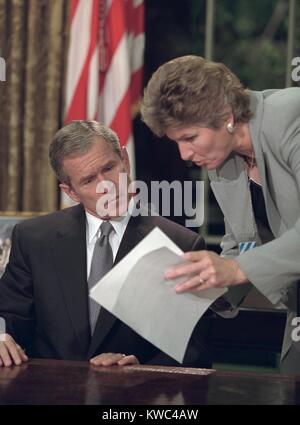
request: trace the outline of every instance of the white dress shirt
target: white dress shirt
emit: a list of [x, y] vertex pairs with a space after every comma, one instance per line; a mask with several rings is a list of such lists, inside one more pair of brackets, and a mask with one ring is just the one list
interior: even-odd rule
[[[86, 229], [86, 236], [87, 258], [87, 279], [88, 279], [90, 272], [92, 258], [95, 244], [101, 232], [100, 227], [103, 221], [105, 221], [91, 214], [86, 211], [86, 218], [87, 222]], [[115, 261], [116, 256], [128, 223], [131, 216], [130, 212], [131, 212], [134, 205], [133, 198], [130, 201], [128, 210], [126, 215], [118, 218], [109, 220], [112, 225], [114, 229], [109, 236], [109, 241], [112, 249], [113, 255], [113, 260]]]

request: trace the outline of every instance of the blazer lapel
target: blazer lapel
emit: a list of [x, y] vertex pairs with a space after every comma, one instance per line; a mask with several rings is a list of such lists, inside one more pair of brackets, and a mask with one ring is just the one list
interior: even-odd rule
[[262, 92], [251, 92], [251, 110], [254, 111], [254, 118], [250, 122], [249, 128], [250, 128], [251, 137], [261, 181], [266, 205], [266, 210], [269, 223], [274, 236], [280, 236], [286, 229], [286, 228], [280, 217], [279, 213], [269, 190], [270, 185], [268, 183], [268, 171], [265, 165], [265, 160], [262, 147], [263, 145], [263, 140], [261, 140], [261, 128], [263, 116], [264, 102], [264, 97]]
[[90, 339], [90, 332], [88, 312], [88, 288], [86, 274], [86, 228], [84, 208], [80, 205], [73, 209], [73, 215], [67, 219], [61, 229], [57, 232], [57, 236], [55, 240], [53, 252], [57, 272], [59, 276], [67, 310], [71, 321], [81, 354], [85, 357], [88, 347]]
[[270, 186], [268, 182], [268, 174], [263, 156], [257, 155], [257, 163], [259, 171], [261, 178], [262, 187], [264, 195], [266, 207], [266, 211], [268, 219], [272, 232], [275, 237], [280, 236], [287, 229], [281, 219], [280, 215], [269, 190]]
[[[119, 248], [117, 254], [114, 264], [115, 265], [123, 258], [145, 237], [150, 229], [141, 215], [136, 217], [132, 216], [128, 223]], [[88, 353], [87, 358], [93, 357], [108, 334], [112, 329], [118, 319], [104, 308], [101, 307], [99, 315], [91, 341]]]
[[[232, 153], [228, 160], [217, 170], [209, 172], [211, 183], [211, 187], [227, 221], [228, 221], [235, 236], [239, 241], [255, 240], [260, 243], [260, 239], [258, 234], [253, 212], [251, 201], [251, 197], [248, 186], [248, 178], [246, 173], [243, 159], [238, 155]], [[261, 128], [263, 116], [264, 100], [263, 93], [252, 91], [250, 98], [250, 108], [253, 113], [253, 117], [249, 124], [250, 132], [256, 159], [259, 170], [266, 206], [267, 214], [271, 229], [274, 235], [278, 236], [285, 230], [284, 225], [280, 218], [278, 211], [268, 188], [268, 175], [266, 167], [262, 148], [263, 142], [261, 139]]]
[[251, 205], [251, 198], [248, 183], [248, 179], [244, 167], [244, 160], [237, 155], [232, 155], [221, 168], [216, 172], [210, 172], [211, 182], [211, 187], [219, 205], [237, 240], [244, 241], [256, 240], [258, 236], [257, 233], [257, 229], [254, 218]]

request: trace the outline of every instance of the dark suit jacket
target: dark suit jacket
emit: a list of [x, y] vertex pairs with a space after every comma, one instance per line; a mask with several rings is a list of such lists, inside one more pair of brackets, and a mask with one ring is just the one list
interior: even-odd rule
[[[33, 357], [81, 360], [90, 358], [102, 352], [118, 352], [136, 355], [141, 363], [176, 365], [175, 361], [171, 359], [103, 308], [102, 309], [92, 338], [90, 334], [88, 311], [88, 289], [86, 271], [86, 219], [83, 207], [79, 205], [45, 216], [23, 221], [14, 228], [10, 260], [0, 282], [0, 315], [6, 319], [7, 333], [12, 335], [19, 344], [26, 348], [28, 354]], [[139, 217], [130, 218], [114, 263], [119, 261], [157, 225], [184, 251], [204, 249], [203, 239], [197, 234], [161, 217]], [[209, 323], [209, 318], [202, 318], [195, 329], [184, 360], [185, 365], [201, 367], [211, 367], [211, 362], [206, 341]]]

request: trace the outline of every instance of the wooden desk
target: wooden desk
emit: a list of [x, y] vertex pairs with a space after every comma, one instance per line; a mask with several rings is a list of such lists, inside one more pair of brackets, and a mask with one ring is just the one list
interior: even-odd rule
[[161, 367], [155, 366], [139, 366], [99, 368], [92, 367], [86, 362], [43, 360], [30, 360], [29, 363], [11, 368], [0, 368], [0, 404], [23, 404], [112, 405], [140, 405], [144, 404], [151, 405], [164, 404], [168, 405], [239, 404], [300, 404], [300, 378], [277, 375], [266, 375], [248, 373], [226, 372], [220, 372], [209, 370]]

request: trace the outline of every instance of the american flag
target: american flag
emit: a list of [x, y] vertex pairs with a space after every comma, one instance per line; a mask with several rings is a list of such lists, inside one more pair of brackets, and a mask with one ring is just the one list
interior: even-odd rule
[[[122, 145], [127, 147], [132, 169], [134, 171], [134, 150], [132, 130], [132, 119], [137, 110], [142, 89], [143, 59], [145, 38], [144, 33], [144, 0], [70, 0], [70, 43], [68, 55], [68, 64], [66, 90], [66, 107], [65, 122], [77, 119], [95, 119], [114, 129], [119, 137]], [[63, 197], [62, 204], [71, 204]]]

